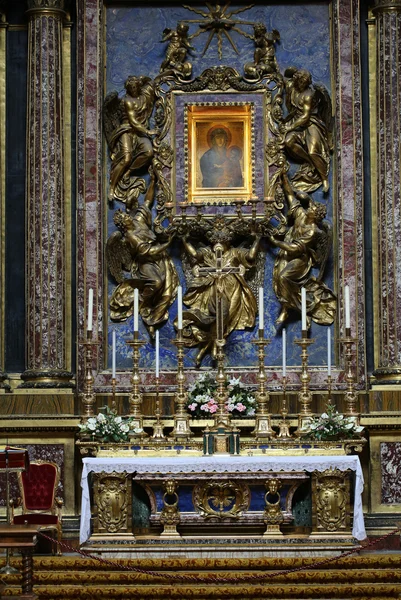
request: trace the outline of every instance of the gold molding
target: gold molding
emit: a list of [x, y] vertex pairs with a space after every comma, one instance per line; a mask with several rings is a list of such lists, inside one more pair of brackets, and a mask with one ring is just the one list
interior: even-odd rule
[[65, 287], [64, 302], [65, 314], [64, 331], [65, 365], [66, 370], [71, 371], [72, 367], [72, 269], [72, 185], [71, 144], [71, 29], [71, 20], [67, 14], [62, 33], [62, 54], [61, 58], [62, 66], [62, 84], [64, 139], [63, 157], [64, 167], [64, 194], [65, 226]]
[[369, 473], [370, 479], [368, 487], [370, 496], [369, 501], [369, 509], [371, 513], [386, 513], [399, 514], [401, 510], [401, 503], [390, 504], [381, 502], [381, 475], [382, 477], [380, 454], [380, 447], [381, 443], [399, 442], [401, 446], [401, 432], [389, 431], [389, 433], [381, 431], [378, 432], [370, 431], [370, 456]]
[[[369, 74], [369, 120], [370, 142], [370, 166], [371, 188], [372, 234], [372, 273], [373, 281], [380, 281], [379, 263], [378, 230], [377, 184], [377, 84], [376, 80], [377, 76], [376, 37], [376, 21], [370, 12], [367, 23], [368, 31], [368, 51], [369, 60], [368, 64]], [[373, 293], [373, 315], [374, 355], [374, 364], [376, 368], [379, 363], [380, 331], [380, 306], [378, 294], [380, 293], [380, 286], [375, 286]]]
[[401, 0], [395, 0], [385, 1], [381, 2], [381, 0], [375, 0], [376, 6], [372, 8], [372, 12], [374, 15], [378, 13], [382, 13], [401, 12]]
[[6, 142], [5, 138], [6, 130], [6, 46], [7, 26], [4, 15], [2, 15], [0, 26], [0, 372], [4, 366], [5, 354], [5, 239], [6, 235], [5, 216], [6, 173], [5, 168]]

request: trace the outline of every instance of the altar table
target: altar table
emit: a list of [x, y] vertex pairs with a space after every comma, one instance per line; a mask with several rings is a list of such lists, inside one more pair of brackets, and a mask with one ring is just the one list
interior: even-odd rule
[[84, 543], [90, 536], [90, 528], [91, 510], [88, 477], [90, 472], [98, 473], [127, 472], [153, 475], [158, 474], [208, 473], [264, 473], [268, 476], [269, 472], [284, 472], [299, 471], [312, 472], [316, 470], [321, 472], [336, 468], [343, 472], [349, 469], [355, 472], [353, 536], [359, 540], [366, 539], [366, 534], [362, 507], [363, 475], [358, 456], [281, 456], [234, 456], [177, 456], [170, 457], [106, 457], [84, 458], [81, 483], [82, 491], [82, 504], [80, 530], [80, 544]]

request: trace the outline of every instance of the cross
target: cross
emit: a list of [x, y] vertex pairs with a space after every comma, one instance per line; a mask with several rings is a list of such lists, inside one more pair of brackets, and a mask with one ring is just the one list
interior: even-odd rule
[[224, 254], [223, 256], [224, 247], [220, 242], [214, 245], [213, 250], [215, 254], [215, 265], [210, 265], [201, 267], [196, 265], [193, 270], [196, 276], [209, 275], [215, 279], [216, 283], [215, 287], [216, 297], [216, 341], [221, 342], [224, 346], [224, 314], [222, 298], [223, 286], [224, 277], [230, 274], [245, 274], [245, 267], [241, 265], [237, 267], [230, 265], [230, 263], [224, 260]]

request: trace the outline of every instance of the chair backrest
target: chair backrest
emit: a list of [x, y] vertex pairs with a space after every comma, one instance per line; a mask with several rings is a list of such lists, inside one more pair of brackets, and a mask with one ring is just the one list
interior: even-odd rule
[[31, 511], [49, 511], [54, 510], [55, 496], [60, 477], [60, 469], [55, 463], [44, 461], [35, 461], [30, 463], [29, 469], [18, 475], [22, 500], [24, 510]]

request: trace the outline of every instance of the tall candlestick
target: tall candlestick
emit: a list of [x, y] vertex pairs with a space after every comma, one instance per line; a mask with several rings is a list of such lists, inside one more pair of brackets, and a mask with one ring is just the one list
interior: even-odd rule
[[181, 330], [182, 330], [182, 319], [183, 321], [182, 314], [182, 287], [180, 286], [178, 286], [178, 291], [177, 289], [178, 295], [177, 294], [178, 308], [178, 329]]
[[93, 325], [93, 289], [91, 288], [89, 289], [88, 302], [88, 306], [87, 327], [87, 331], [92, 331]]
[[259, 328], [260, 330], [264, 330], [264, 292], [263, 287], [259, 287]]
[[286, 377], [286, 330], [287, 329], [283, 328], [282, 333], [282, 365], [283, 377]]
[[346, 285], [344, 290], [345, 304], [345, 325], [346, 329], [350, 329], [350, 292], [349, 287], [350, 286]]
[[159, 330], [156, 330], [155, 335], [155, 354], [156, 352], [155, 364], [156, 378], [159, 378]]
[[112, 378], [115, 379], [116, 377], [116, 333], [113, 329], [112, 334]]
[[327, 372], [328, 376], [331, 376], [331, 332], [329, 327], [327, 330]]
[[302, 327], [302, 331], [306, 331], [307, 329], [306, 307], [306, 290], [303, 286], [301, 289], [301, 307]]
[[138, 332], [139, 326], [139, 293], [137, 288], [135, 288], [134, 291], [134, 332]]

